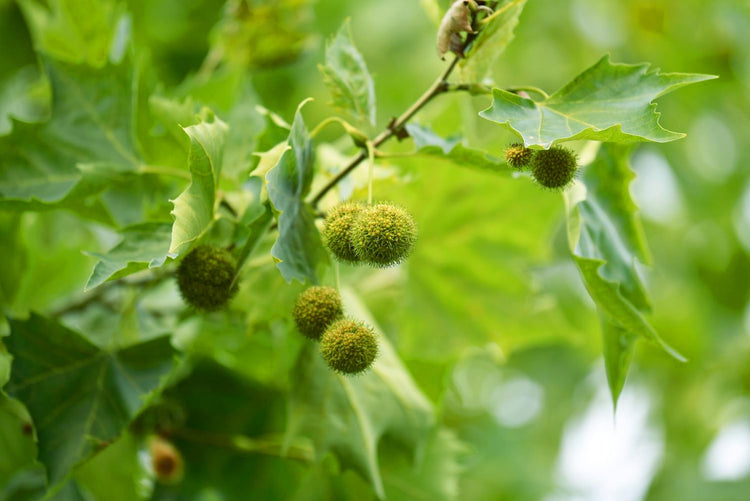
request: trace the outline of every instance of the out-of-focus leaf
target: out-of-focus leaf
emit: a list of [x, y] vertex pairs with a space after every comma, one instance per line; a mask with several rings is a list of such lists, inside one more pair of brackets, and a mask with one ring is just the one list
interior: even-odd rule
[[226, 124], [216, 117], [209, 117], [200, 123], [184, 128], [190, 139], [191, 145], [188, 160], [192, 179], [190, 185], [173, 201], [174, 207], [172, 213], [175, 217], [169, 249], [169, 255], [174, 258], [186, 251], [206, 230], [213, 220], [214, 216], [216, 191], [220, 174], [227, 128]]
[[[97, 70], [84, 66], [74, 66], [47, 59], [44, 64], [51, 83], [53, 100], [50, 120], [42, 124], [15, 123], [11, 134], [0, 139], [0, 196], [7, 199], [29, 202], [37, 201], [49, 204], [60, 201], [76, 187], [80, 190], [77, 197], [84, 197], [104, 188], [103, 184], [91, 181], [102, 175], [116, 176], [135, 171], [140, 162], [132, 137], [132, 101], [133, 95], [132, 70], [127, 62]], [[97, 176], [88, 176], [87, 166], [96, 166]], [[81, 186], [75, 186], [83, 180]]]
[[89, 342], [79, 333], [71, 330], [52, 320], [34, 314], [27, 320], [10, 319], [11, 335], [3, 340], [13, 356], [11, 379], [5, 389], [9, 395], [21, 401], [30, 412], [38, 438], [39, 460], [46, 466], [50, 487], [54, 488], [66, 479], [72, 468], [94, 454], [98, 448], [114, 440], [144, 404], [144, 399], [159, 385], [161, 378], [171, 369], [174, 352], [168, 337], [162, 337], [128, 347], [103, 350]]
[[684, 86], [715, 78], [710, 75], [679, 73], [661, 73], [657, 70], [650, 70], [648, 64], [632, 65], [611, 63], [608, 54], [564, 87], [546, 99], [538, 102], [501, 89], [492, 89], [493, 103], [489, 108], [479, 113], [481, 117], [504, 126], [521, 137], [526, 146], [537, 145], [547, 148], [560, 142], [585, 139], [625, 143], [642, 141], [667, 142], [682, 138], [684, 134], [668, 131], [659, 125], [659, 116], [652, 101], [660, 96]]
[[[0, 392], [0, 449], [3, 453], [0, 457], [0, 486], [5, 486], [18, 471], [34, 466], [36, 451], [33, 428], [26, 412], [19, 403], [10, 399]], [[3, 491], [0, 487], [0, 495]]]
[[327, 253], [323, 247], [319, 233], [315, 225], [313, 212], [304, 199], [309, 191], [313, 176], [314, 156], [311, 144], [301, 111], [307, 100], [301, 103], [297, 110], [287, 143], [291, 148], [284, 151], [278, 163], [266, 175], [267, 186], [269, 198], [278, 214], [278, 222], [279, 236], [271, 251], [272, 255], [279, 261], [277, 266], [287, 282], [295, 281], [318, 283], [318, 266], [327, 261]]
[[40, 3], [32, 0], [20, 0], [19, 3], [27, 20], [38, 50], [62, 61], [99, 67], [105, 64], [112, 48], [113, 42], [116, 38], [117, 21], [121, 14], [121, 9], [115, 0], [51, 0], [48, 8]]
[[474, 41], [469, 46], [465, 52], [465, 57], [459, 64], [461, 81], [473, 83], [479, 82], [487, 76], [494, 63], [514, 37], [514, 31], [527, 0], [510, 0], [499, 5], [494, 13], [484, 19], [484, 25]]
[[409, 124], [405, 127], [413, 139], [416, 149], [416, 156], [423, 156], [428, 158], [431, 163], [436, 162], [446, 163], [451, 166], [460, 167], [468, 167], [495, 172], [509, 176], [512, 172], [500, 158], [495, 157], [484, 151], [468, 148], [462, 145], [459, 138], [449, 138], [445, 139], [437, 135], [428, 127], [413, 124]]
[[172, 227], [171, 223], [146, 222], [125, 228], [120, 233], [122, 238], [118, 244], [106, 253], [89, 252], [88, 255], [99, 258], [86, 285], [87, 290], [97, 287], [106, 281], [122, 277], [147, 268], [159, 267], [165, 262], [170, 242]]
[[624, 386], [630, 365], [632, 361], [638, 336], [622, 328], [608, 317], [602, 314], [600, 316], [603, 340], [603, 349], [606, 373], [611, 395], [615, 408], [622, 390]]
[[374, 125], [376, 117], [376, 105], [374, 84], [361, 53], [356, 49], [352, 37], [350, 23], [348, 19], [333, 38], [327, 43], [326, 50], [325, 65], [318, 65], [333, 100], [331, 105], [350, 114], [357, 119]]
[[259, 68], [279, 65], [293, 61], [310, 45], [311, 38], [307, 30], [312, 17], [312, 6], [310, 0], [229, 0], [224, 9], [224, 16], [215, 31], [214, 49], [217, 57], [222, 57], [231, 63], [242, 67]]
[[415, 464], [411, 455], [398, 454], [395, 458], [393, 453], [388, 455], [380, 462], [387, 499], [392, 500], [406, 500], [425, 499], [447, 501], [461, 499], [459, 495], [459, 480], [462, 469], [459, 458], [467, 454], [468, 449], [457, 437], [454, 432], [441, 428], [429, 437], [420, 453], [420, 458]]
[[76, 483], [90, 493], [93, 499], [105, 499], [113, 501], [136, 501], [146, 499], [144, 485], [148, 480], [145, 470], [138, 457], [138, 443], [135, 437], [129, 433], [125, 433], [93, 458], [76, 469], [74, 476]]
[[185, 461], [185, 477], [176, 485], [157, 484], [152, 500], [197, 499], [211, 491], [220, 499], [289, 499], [299, 478], [312, 457], [309, 444], [296, 444], [285, 458], [282, 453], [279, 426], [283, 421], [283, 394], [274, 388], [243, 377], [221, 365], [204, 359], [199, 359], [188, 376], [164, 391], [161, 400], [172, 409], [171, 413], [182, 418], [175, 419], [170, 428], [171, 440], [181, 453]]
[[24, 122], [38, 122], [43, 120], [49, 112], [49, 90], [45, 82], [41, 80], [39, 72], [36, 67], [27, 66], [0, 80], [0, 136], [10, 133], [12, 129], [11, 117]]
[[587, 167], [583, 181], [585, 186], [575, 185], [564, 193], [567, 211], [567, 224], [569, 248], [578, 267], [587, 290], [603, 316], [605, 343], [605, 361], [614, 404], [622, 388], [632, 354], [634, 340], [632, 335], [653, 341], [676, 359], [684, 361], [683, 357], [665, 343], [643, 315], [651, 306], [635, 267], [637, 259], [645, 259], [646, 249], [640, 231], [635, 206], [627, 191], [633, 175], [628, 165], [629, 146], [603, 143], [594, 162]]
[[[353, 468], [368, 480], [379, 497], [384, 498], [385, 491], [378, 461], [378, 441], [386, 434], [409, 446], [418, 449], [423, 446], [435, 422], [434, 411], [430, 403], [415, 383], [388, 340], [382, 333], [378, 332], [379, 354], [371, 369], [358, 377], [348, 377], [333, 372], [322, 359], [315, 344], [309, 342], [303, 350], [294, 369], [292, 387], [289, 394], [287, 430], [285, 442], [290, 445], [297, 437], [306, 436], [313, 440], [317, 456], [321, 457], [332, 450], [345, 467]], [[373, 318], [351, 290], [342, 291], [346, 312], [374, 327]]]

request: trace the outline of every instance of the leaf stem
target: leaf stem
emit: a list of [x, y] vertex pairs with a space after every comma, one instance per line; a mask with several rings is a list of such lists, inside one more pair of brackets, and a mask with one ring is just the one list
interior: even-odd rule
[[283, 440], [274, 436], [265, 436], [254, 438], [239, 434], [228, 435], [200, 430], [179, 429], [175, 430], [174, 435], [185, 440], [229, 449], [245, 453], [254, 453], [299, 460], [305, 462], [312, 462], [314, 458], [314, 451], [310, 445], [301, 443], [293, 444], [284, 451]]
[[178, 177], [184, 179], [191, 180], [191, 176], [189, 172], [179, 169], [171, 167], [164, 166], [146, 165], [145, 164], [139, 166], [138, 170], [140, 173], [161, 175], [165, 175], [174, 177]]
[[519, 86], [521, 87], [516, 87], [508, 89], [505, 89], [509, 92], [516, 93], [523, 91], [532, 92], [541, 95], [545, 100], [550, 97], [545, 91], [537, 87], [529, 86]]
[[[400, 132], [404, 125], [418, 112], [436, 96], [447, 91], [447, 80], [459, 61], [459, 57], [455, 57], [452, 61], [435, 81], [410, 107], [397, 118], [393, 119], [386, 128], [371, 141], [373, 148], [376, 148]], [[368, 153], [366, 147], [361, 152], [348, 163], [340, 172], [318, 191], [311, 201], [312, 208], [316, 208], [321, 199], [364, 160], [368, 158]]]

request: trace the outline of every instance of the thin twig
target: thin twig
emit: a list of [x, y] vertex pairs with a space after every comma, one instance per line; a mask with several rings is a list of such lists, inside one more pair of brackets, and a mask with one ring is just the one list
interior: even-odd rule
[[[447, 88], [446, 83], [448, 78], [457, 65], [459, 58], [455, 57], [449, 65], [433, 84], [401, 115], [390, 123], [381, 133], [372, 140], [373, 147], [376, 148], [391, 138], [399, 132], [408, 121], [429, 102], [438, 95], [446, 91]], [[322, 188], [318, 192], [311, 200], [312, 207], [316, 208], [321, 199], [344, 178], [362, 162], [368, 158], [368, 154], [365, 148], [357, 156], [352, 159], [348, 165], [333, 178]]]

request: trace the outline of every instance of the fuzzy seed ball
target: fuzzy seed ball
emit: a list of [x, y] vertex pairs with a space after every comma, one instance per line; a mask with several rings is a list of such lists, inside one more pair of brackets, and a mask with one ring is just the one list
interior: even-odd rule
[[300, 293], [293, 310], [293, 318], [300, 332], [310, 339], [319, 340], [326, 328], [343, 315], [343, 309], [340, 295], [335, 289], [325, 286], [313, 286]]
[[349, 319], [341, 319], [329, 326], [322, 336], [320, 346], [322, 356], [331, 369], [342, 374], [358, 374], [369, 368], [376, 357], [378, 350], [377, 339], [373, 330], [359, 322]]
[[562, 147], [553, 147], [548, 150], [540, 150], [535, 153], [531, 162], [531, 166], [532, 174], [538, 183], [545, 187], [553, 189], [560, 189], [568, 185], [574, 178], [577, 168], [577, 156], [571, 151]]
[[417, 238], [417, 227], [412, 217], [404, 208], [388, 203], [380, 203], [363, 209], [361, 214], [354, 222], [351, 229], [351, 239], [355, 252], [359, 259], [377, 267], [388, 267], [402, 262], [409, 254]]
[[160, 437], [156, 437], [151, 440], [150, 445], [151, 464], [157, 479], [161, 482], [167, 484], [173, 484], [178, 482], [182, 479], [184, 471], [184, 462], [181, 454], [173, 444]]
[[361, 213], [364, 207], [361, 203], [355, 202], [346, 202], [338, 205], [329, 211], [326, 217], [325, 223], [322, 235], [325, 244], [334, 256], [341, 261], [350, 262], [358, 262], [359, 259], [354, 250], [350, 237], [350, 232], [352, 225]]
[[237, 284], [233, 283], [236, 271], [236, 263], [232, 255], [226, 250], [216, 247], [205, 245], [201, 245], [189, 252], [182, 260], [177, 270], [177, 282], [183, 298], [188, 304], [199, 310], [208, 311], [215, 311], [225, 306], [238, 290]]
[[505, 151], [505, 156], [507, 164], [516, 169], [523, 169], [524, 167], [528, 166], [531, 161], [534, 154], [534, 150], [524, 147], [524, 145], [520, 143], [513, 143]]

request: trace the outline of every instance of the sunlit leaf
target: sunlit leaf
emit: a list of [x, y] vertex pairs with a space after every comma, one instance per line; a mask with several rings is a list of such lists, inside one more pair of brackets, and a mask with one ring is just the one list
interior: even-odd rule
[[308, 133], [301, 114], [301, 109], [307, 101], [303, 101], [297, 110], [287, 143], [290, 148], [284, 151], [277, 164], [266, 175], [267, 186], [269, 198], [278, 214], [278, 224], [279, 236], [271, 251], [273, 256], [280, 261], [277, 266], [287, 282], [296, 281], [318, 283], [318, 266], [327, 261], [327, 253], [323, 247], [319, 233], [315, 225], [313, 211], [304, 199], [310, 189], [313, 174], [314, 156]]
[[174, 207], [172, 213], [175, 217], [169, 249], [170, 256], [177, 256], [185, 252], [207, 229], [214, 217], [216, 191], [221, 168], [227, 128], [226, 124], [216, 117], [209, 116], [206, 121], [184, 128], [191, 141], [190, 151], [188, 159], [191, 175], [191, 184], [173, 201]]
[[98, 448], [114, 440], [144, 404], [145, 398], [159, 385], [161, 378], [171, 369], [174, 352], [167, 336], [127, 347], [104, 350], [92, 344], [81, 335], [52, 320], [34, 314], [27, 320], [10, 319], [11, 335], [4, 341], [13, 357], [11, 379], [4, 391], [21, 401], [29, 411], [38, 437], [39, 459], [45, 466], [51, 488], [65, 479], [72, 468], [94, 454]]
[[714, 78], [710, 75], [678, 73], [663, 73], [650, 69], [648, 64], [634, 65], [610, 63], [608, 54], [568, 84], [545, 100], [538, 102], [501, 89], [492, 89], [493, 102], [490, 108], [479, 113], [483, 118], [502, 125], [519, 135], [527, 146], [538, 145], [546, 148], [560, 142], [583, 139], [627, 143], [642, 141], [667, 142], [682, 138], [684, 134], [668, 131], [659, 124], [659, 116], [652, 101], [660, 96], [684, 86]]

